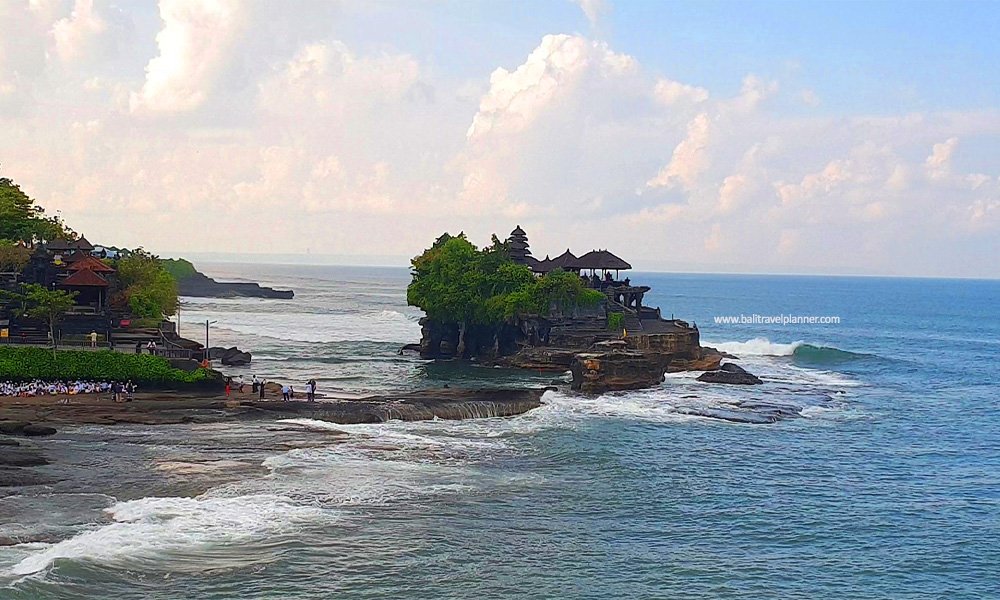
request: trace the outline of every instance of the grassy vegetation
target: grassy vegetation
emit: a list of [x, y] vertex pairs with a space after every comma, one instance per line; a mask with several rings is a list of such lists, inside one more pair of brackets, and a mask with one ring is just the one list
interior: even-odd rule
[[608, 329], [612, 331], [621, 331], [624, 329], [625, 321], [624, 313], [619, 312], [608, 313], [607, 320]]
[[184, 259], [164, 259], [160, 258], [161, 267], [172, 276], [177, 282], [197, 274], [197, 270], [191, 262]]
[[75, 351], [61, 350], [54, 354], [46, 348], [0, 347], [0, 379], [15, 380], [84, 380], [105, 381], [114, 380], [163, 385], [207, 384], [213, 379], [210, 371], [203, 369], [188, 372], [173, 368], [165, 358], [148, 355], [127, 354], [110, 351]]

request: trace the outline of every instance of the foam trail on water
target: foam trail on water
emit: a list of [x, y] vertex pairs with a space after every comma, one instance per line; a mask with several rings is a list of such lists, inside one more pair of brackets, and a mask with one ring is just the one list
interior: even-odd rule
[[[87, 560], [141, 568], [156, 568], [199, 571], [241, 565], [268, 559], [267, 555], [255, 555], [248, 546], [254, 542], [288, 533], [293, 533], [301, 526], [335, 514], [316, 507], [297, 504], [289, 499], [271, 495], [212, 498], [150, 497], [116, 504], [105, 510], [115, 522], [51, 545], [24, 558], [10, 569], [11, 575], [22, 576], [44, 571], [58, 559]], [[241, 547], [239, 552], [218, 552], [222, 546]]]

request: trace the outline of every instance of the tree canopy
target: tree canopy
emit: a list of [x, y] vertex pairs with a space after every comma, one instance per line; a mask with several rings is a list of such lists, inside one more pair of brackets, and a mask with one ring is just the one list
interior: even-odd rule
[[140, 247], [116, 262], [121, 292], [118, 301], [126, 304], [136, 318], [158, 319], [175, 314], [178, 306], [178, 292], [177, 281], [164, 267], [160, 259]]
[[407, 290], [407, 302], [422, 309], [432, 319], [449, 322], [483, 324], [497, 324], [512, 318], [568, 311], [580, 306], [597, 304], [604, 296], [599, 292], [586, 288], [577, 275], [557, 270], [538, 279], [526, 266], [514, 263], [509, 257], [506, 245], [493, 236], [492, 244], [479, 250], [461, 234], [454, 236], [446, 233], [422, 254], [412, 260], [412, 281]]
[[0, 240], [21, 241], [29, 242], [36, 238], [49, 240], [61, 237], [71, 237], [71, 233], [57, 217], [46, 217], [43, 209], [39, 206], [35, 205], [35, 201], [21, 190], [19, 186], [10, 179], [5, 177], [0, 177]]

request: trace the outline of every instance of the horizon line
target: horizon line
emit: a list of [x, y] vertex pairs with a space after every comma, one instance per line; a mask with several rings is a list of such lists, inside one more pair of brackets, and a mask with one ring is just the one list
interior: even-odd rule
[[[239, 264], [243, 265], [262, 264], [280, 266], [343, 267], [400, 269], [410, 269], [410, 264], [401, 264], [402, 257], [394, 255], [272, 254], [221, 252], [193, 252], [186, 255], [174, 252], [160, 254], [165, 258], [184, 258], [193, 262], [198, 261], [209, 264]], [[797, 277], [864, 278], [944, 280], [979, 281], [1000, 281], [1000, 276], [932, 275], [835, 272], [829, 273], [817, 272], [785, 271], [690, 270], [663, 268], [632, 268], [631, 272], [642, 273], [688, 275], [758, 276]], [[301, 260], [286, 261], [286, 259], [297, 259], [312, 258], [321, 261], [323, 257], [329, 257], [333, 261], [315, 262], [305, 262]], [[379, 259], [383, 259], [382, 264], [377, 264]], [[365, 262], [366, 258], [375, 262]]]

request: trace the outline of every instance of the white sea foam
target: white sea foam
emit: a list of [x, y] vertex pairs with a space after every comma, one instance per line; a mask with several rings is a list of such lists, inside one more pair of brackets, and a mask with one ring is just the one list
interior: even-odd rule
[[[209, 570], [266, 560], [266, 555], [254, 555], [251, 549], [252, 542], [284, 534], [294, 534], [301, 526], [335, 516], [332, 512], [272, 495], [239, 497], [159, 498], [154, 497], [118, 503], [106, 510], [114, 522], [46, 547], [27, 556], [11, 568], [10, 574], [20, 576], [41, 572], [60, 559], [86, 560], [137, 567], [166, 560], [163, 567], [170, 570]], [[240, 552], [219, 555], [212, 550], [226, 546], [240, 546]]]
[[796, 341], [789, 343], [778, 343], [772, 342], [766, 338], [755, 338], [742, 342], [703, 342], [709, 346], [714, 347], [721, 351], [742, 357], [747, 356], [791, 356], [797, 348], [803, 345], [804, 341]]

